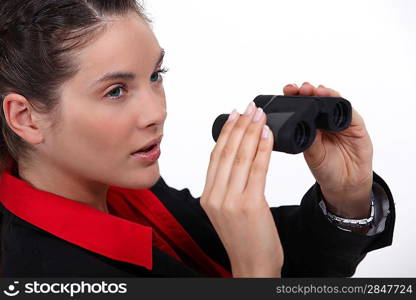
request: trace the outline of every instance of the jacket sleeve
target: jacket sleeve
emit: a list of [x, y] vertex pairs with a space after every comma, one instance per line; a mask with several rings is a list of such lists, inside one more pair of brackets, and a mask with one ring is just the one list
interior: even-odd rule
[[318, 204], [322, 196], [320, 187], [317, 182], [307, 191], [302, 200], [300, 206], [284, 206], [271, 208], [277, 226], [284, 250], [284, 264], [282, 272], [282, 277], [345, 277], [353, 275], [357, 266], [368, 252], [391, 245], [392, 241], [395, 219], [395, 210], [393, 198], [388, 186], [380, 176], [373, 172], [374, 181], [382, 187], [387, 195], [389, 202], [389, 212], [385, 224], [384, 230], [374, 235], [369, 236], [342, 230], [329, 221]]
[[[353, 275], [358, 264], [365, 256], [367, 252], [380, 248], [391, 245], [395, 218], [394, 202], [388, 186], [375, 172], [373, 180], [382, 186], [388, 195], [390, 207], [384, 230], [376, 235], [366, 236], [351, 232], [344, 231], [329, 222], [318, 203], [322, 197], [319, 184], [315, 183], [305, 194], [300, 205], [274, 207], [270, 208], [276, 224], [281, 239], [285, 257], [282, 273], [282, 277], [345, 277]], [[155, 185], [152, 190], [205, 252], [209, 256], [228, 270], [231, 270], [229, 259], [224, 247], [209, 219], [200, 205], [200, 198], [194, 198], [188, 189], [177, 190], [167, 185], [161, 176], [159, 180]]]

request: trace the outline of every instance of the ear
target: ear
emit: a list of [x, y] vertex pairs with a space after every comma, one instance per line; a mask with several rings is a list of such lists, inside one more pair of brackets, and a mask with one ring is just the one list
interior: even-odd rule
[[13, 93], [9, 93], [4, 99], [3, 104], [3, 108], [4, 114], [8, 124], [13, 131], [28, 143], [33, 144], [40, 144], [43, 140], [43, 136], [41, 130], [38, 116], [29, 103], [26, 98], [19, 94]]

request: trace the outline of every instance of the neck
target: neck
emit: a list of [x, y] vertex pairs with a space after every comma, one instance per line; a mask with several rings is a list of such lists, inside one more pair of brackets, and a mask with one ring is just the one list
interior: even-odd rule
[[108, 213], [107, 198], [108, 185], [92, 182], [74, 175], [65, 174], [61, 171], [54, 168], [47, 169], [43, 163], [43, 168], [33, 166], [31, 169], [26, 169], [15, 166], [12, 171], [14, 176], [31, 184], [34, 188], [55, 194], [65, 198], [80, 202], [95, 208], [103, 212]]

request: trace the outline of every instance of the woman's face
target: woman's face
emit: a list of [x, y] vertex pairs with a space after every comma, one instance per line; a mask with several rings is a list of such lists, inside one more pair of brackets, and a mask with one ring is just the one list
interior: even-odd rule
[[[163, 126], [167, 115], [164, 89], [160, 74], [156, 72], [161, 69], [161, 48], [153, 33], [144, 20], [135, 13], [131, 13], [114, 21], [98, 38], [93, 41], [77, 55], [80, 68], [78, 73], [62, 86], [62, 92], [59, 125], [45, 140], [43, 151], [47, 151], [47, 157], [53, 160], [52, 164], [69, 173], [90, 181], [136, 189], [147, 188], [153, 185], [159, 177], [159, 169], [158, 162], [147, 162], [134, 158], [131, 153], [144, 147], [147, 143], [163, 134]], [[133, 75], [99, 81], [106, 75], [112, 73], [130, 73]]]

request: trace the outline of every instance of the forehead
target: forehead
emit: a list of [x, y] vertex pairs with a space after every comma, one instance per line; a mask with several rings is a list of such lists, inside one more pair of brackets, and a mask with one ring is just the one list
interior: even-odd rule
[[154, 68], [154, 64], [160, 54], [160, 47], [157, 40], [148, 24], [139, 16], [135, 13], [130, 13], [129, 15], [121, 17], [117, 17], [110, 20], [105, 30], [101, 32], [91, 43], [77, 54], [77, 60], [79, 64], [79, 72], [82, 77], [89, 77], [92, 82], [97, 77], [110, 71], [119, 70], [130, 70], [134, 68], [141, 70]]

